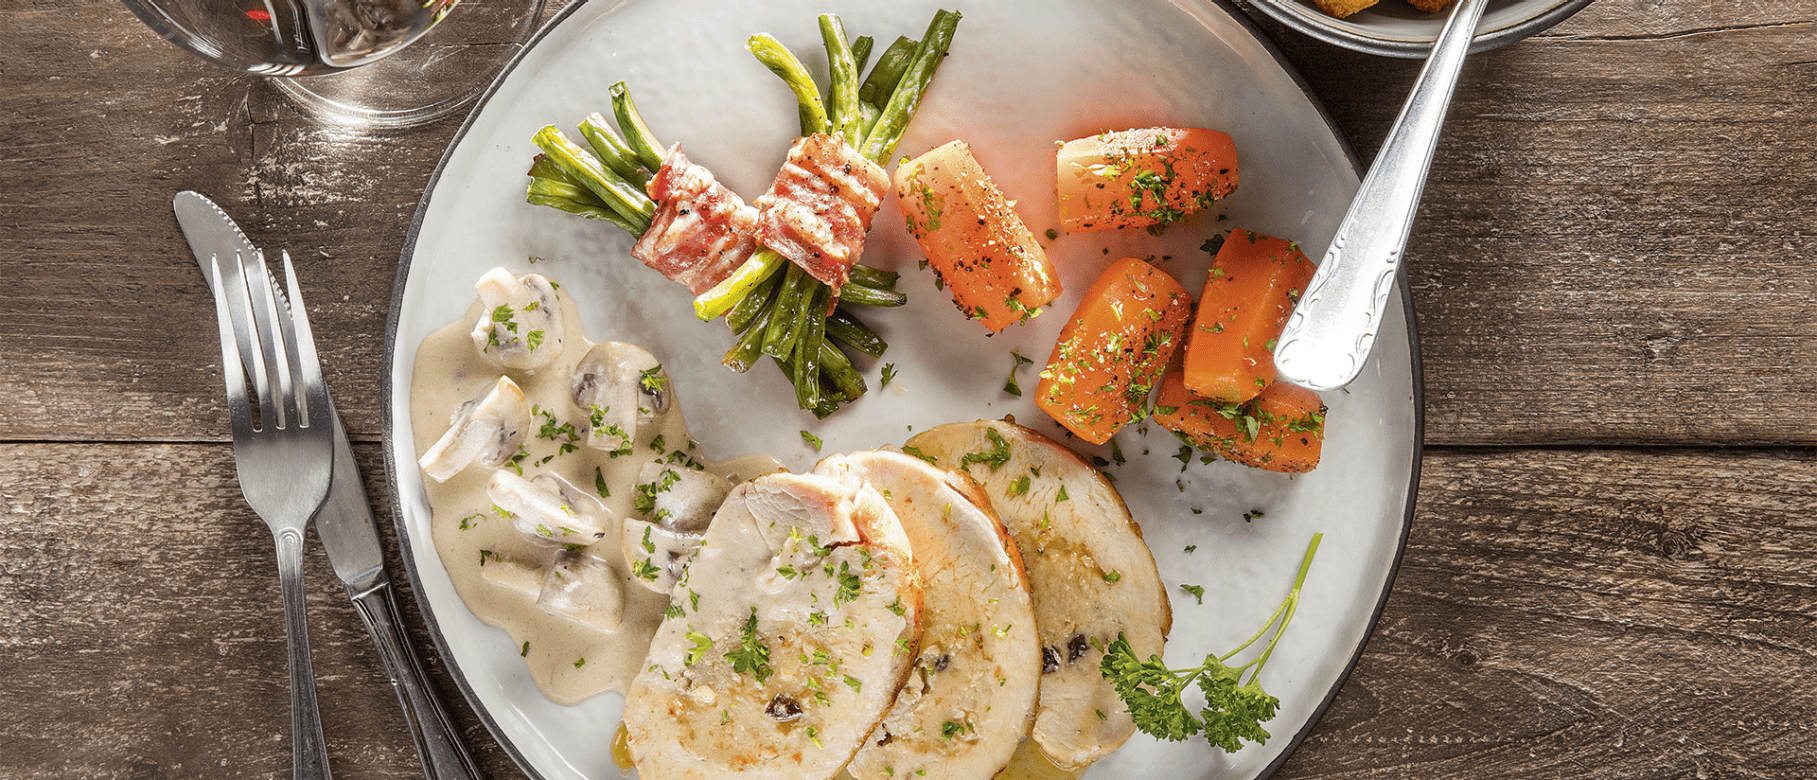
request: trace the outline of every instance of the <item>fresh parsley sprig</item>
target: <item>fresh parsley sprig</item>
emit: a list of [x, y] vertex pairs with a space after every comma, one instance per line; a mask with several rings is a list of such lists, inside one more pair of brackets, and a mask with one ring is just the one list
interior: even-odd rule
[[[1170, 670], [1158, 655], [1152, 655], [1145, 661], [1138, 658], [1122, 633], [1107, 649], [1099, 667], [1102, 675], [1113, 683], [1139, 729], [1162, 740], [1181, 741], [1197, 734], [1228, 752], [1240, 750], [1243, 739], [1262, 745], [1271, 735], [1261, 724], [1274, 718], [1280, 701], [1263, 691], [1258, 676], [1296, 612], [1303, 584], [1323, 535], [1314, 534], [1290, 592], [1257, 634], [1223, 656], [1207, 655], [1201, 666]], [[1247, 663], [1231, 667], [1227, 662], [1265, 637], [1269, 638], [1260, 655]], [[1204, 706], [1195, 714], [1185, 704], [1181, 695], [1194, 683], [1204, 695]]]

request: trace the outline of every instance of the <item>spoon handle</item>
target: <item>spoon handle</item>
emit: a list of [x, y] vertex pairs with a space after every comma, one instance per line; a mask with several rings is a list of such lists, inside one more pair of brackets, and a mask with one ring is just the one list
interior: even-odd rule
[[1345, 386], [1359, 375], [1373, 345], [1397, 279], [1403, 253], [1456, 82], [1487, 0], [1459, 0], [1436, 42], [1402, 110], [1277, 343], [1275, 362], [1281, 378], [1314, 390], [1331, 390]]

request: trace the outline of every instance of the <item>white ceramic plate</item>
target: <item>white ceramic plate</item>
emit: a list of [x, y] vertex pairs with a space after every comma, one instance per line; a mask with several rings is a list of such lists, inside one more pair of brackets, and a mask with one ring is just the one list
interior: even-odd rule
[[[637, 342], [657, 354], [673, 377], [694, 435], [714, 458], [765, 450], [804, 470], [815, 458], [797, 431], [817, 431], [828, 453], [896, 443], [937, 423], [1010, 415], [1045, 432], [1059, 429], [1028, 401], [1003, 392], [1015, 351], [1041, 361], [1093, 276], [1117, 256], [1152, 257], [1196, 292], [1209, 258], [1197, 248], [1209, 236], [1235, 227], [1298, 239], [1320, 256], [1359, 181], [1355, 163], [1319, 108], [1267, 44], [1231, 8], [1207, 1], [968, 0], [955, 43], [898, 154], [915, 154], [956, 137], [967, 140], [1037, 234], [1058, 225], [1051, 191], [1053, 142], [1106, 130], [1166, 124], [1219, 128], [1234, 135], [1241, 157], [1241, 186], [1216, 211], [1156, 237], [1143, 232], [1064, 235], [1047, 243], [1068, 291], [1047, 315], [990, 339], [936, 291], [893, 206], [878, 216], [865, 261], [900, 269], [909, 307], [860, 312], [892, 345], [883, 361], [860, 360], [873, 392], [824, 422], [795, 409], [787, 383], [769, 366], [736, 376], [718, 364], [732, 337], [722, 324], [695, 321], [686, 291], [628, 258], [631, 238], [613, 227], [523, 203], [532, 134], [547, 122], [570, 128], [591, 111], [609, 110], [608, 85], [623, 78], [661, 140], [676, 142], [747, 199], [763, 192], [795, 132], [796, 112], [788, 90], [742, 48], [750, 33], [771, 31], [817, 70], [824, 66], [814, 15], [840, 12], [851, 35], [918, 36], [935, 9], [926, 2], [640, 0], [586, 3], [566, 10], [499, 81], [449, 149], [418, 210], [402, 260], [391, 313], [385, 407], [387, 455], [406, 565], [441, 652], [483, 720], [529, 774], [551, 780], [617, 776], [608, 751], [623, 699], [612, 693], [567, 708], [540, 695], [505, 632], [480, 623], [460, 602], [434, 550], [410, 426], [411, 367], [423, 336], [466, 310], [478, 275], [499, 263], [525, 271], [527, 256], [582, 303], [590, 337]], [[1228, 756], [1202, 742], [1160, 743], [1141, 735], [1092, 770], [1094, 777], [1258, 778], [1273, 770], [1310, 727], [1358, 655], [1389, 587], [1412, 507], [1419, 443], [1418, 367], [1404, 308], [1397, 304], [1386, 321], [1371, 369], [1345, 392], [1332, 393], [1323, 466], [1296, 479], [1220, 463], [1181, 465], [1172, 436], [1131, 427], [1115, 439], [1128, 462], [1108, 467], [1142, 525], [1175, 602], [1169, 661], [1182, 666], [1233, 647], [1259, 627], [1285, 594], [1312, 533], [1326, 533], [1295, 622], [1264, 673], [1264, 686], [1282, 701], [1270, 742]], [[1184, 582], [1206, 588], [1204, 605], [1176, 587]], [[894, 365], [896, 381], [875, 389], [884, 362]], [[1032, 390], [1038, 366], [1021, 369], [1020, 384]]]

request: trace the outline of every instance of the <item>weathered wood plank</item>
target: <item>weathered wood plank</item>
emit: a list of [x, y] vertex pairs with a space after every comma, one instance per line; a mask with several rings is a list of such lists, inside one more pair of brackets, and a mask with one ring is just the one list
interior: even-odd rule
[[[0, 678], [0, 777], [288, 777], [291, 763], [285, 637], [270, 533], [240, 498], [230, 448], [223, 445], [33, 445], [0, 447]], [[421, 777], [420, 769], [394, 695], [367, 635], [312, 535], [306, 561], [311, 640], [325, 736], [338, 777]], [[458, 722], [492, 777], [510, 765], [436, 663], [431, 665]], [[375, 507], [386, 517], [382, 462], [376, 446], [361, 446], [358, 451]], [[430, 648], [402, 570], [392, 567], [417, 647]], [[391, 561], [399, 560], [389, 522], [380, 529]]]
[[[1799, 776], [1817, 764], [1817, 703], [1806, 690], [1817, 669], [1817, 560], [1807, 552], [1817, 546], [1817, 457], [1808, 451], [1436, 449], [1427, 459], [1418, 514], [1393, 594], [1362, 661], [1322, 722], [1280, 776], [1543, 778], [1569, 771], [1601, 777]], [[238, 499], [230, 450], [224, 445], [131, 446], [48, 444], [0, 446], [0, 680], [0, 777], [283, 776], [290, 761], [281, 614], [268, 534]], [[366, 637], [317, 548], [308, 565], [312, 633], [328, 738], [337, 774], [349, 778], [420, 777], [398, 710]], [[437, 669], [464, 732], [492, 777], [519, 776]], [[367, 474], [380, 474], [376, 447], [361, 446]], [[381, 480], [368, 478], [376, 505], [386, 501]], [[418, 646], [429, 647], [411, 608]]]
[[[1539, 39], [1482, 55], [1466, 74], [1408, 263], [1424, 335], [1431, 440], [1438, 443], [1816, 441], [1817, 395], [1809, 387], [1817, 328], [1809, 302], [1817, 257], [1807, 235], [1817, 214], [1817, 98], [1807, 89], [1817, 71], [1810, 50], [1817, 2], [1707, 4], [1676, 0], [1604, 0]], [[404, 225], [455, 122], [407, 132], [349, 133], [313, 126], [255, 80], [212, 67], [158, 40], [116, 2], [65, 4], [42, 0], [0, 8], [8, 111], [0, 115], [0, 333], [0, 398], [0, 438], [15, 440], [219, 440], [223, 432], [208, 300], [167, 204], [173, 191], [191, 187], [215, 196], [267, 247], [288, 247], [301, 261], [331, 380], [357, 438], [375, 440], [384, 315]], [[1274, 27], [1273, 32], [1362, 150], [1372, 152], [1411, 80], [1415, 65], [1336, 50]]]

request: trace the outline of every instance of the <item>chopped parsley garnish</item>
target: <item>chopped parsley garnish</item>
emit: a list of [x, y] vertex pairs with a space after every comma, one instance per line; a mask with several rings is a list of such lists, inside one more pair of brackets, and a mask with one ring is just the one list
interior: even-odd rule
[[648, 558], [644, 558], [633, 563], [631, 570], [633, 575], [648, 581], [654, 581], [660, 576], [660, 569], [654, 566]]
[[641, 371], [639, 380], [640, 386], [644, 391], [655, 393], [668, 389], [669, 378], [662, 374], [662, 366], [659, 364], [652, 368]]
[[1198, 604], [1203, 605], [1204, 589], [1202, 586], [1189, 584], [1181, 584], [1180, 588], [1184, 591], [1196, 597]]
[[1034, 364], [1032, 360], [1012, 350], [1011, 354], [1013, 361], [1006, 383], [1003, 388], [1004, 392], [1019, 397], [1023, 394], [1017, 380], [1017, 372], [1021, 366]]
[[757, 630], [757, 607], [753, 606], [744, 627], [739, 647], [725, 652], [725, 657], [732, 662], [734, 672], [738, 674], [753, 673], [761, 686], [774, 671], [769, 665], [770, 649], [759, 641]]
[[811, 446], [816, 452], [820, 451], [823, 443], [822, 439], [814, 434], [804, 429], [799, 432], [802, 440]]
[[983, 463], [989, 465], [991, 471], [995, 471], [1002, 467], [1010, 459], [1010, 448], [1006, 440], [993, 428], [986, 428], [986, 435], [993, 445], [992, 450], [969, 453], [962, 456], [961, 467], [966, 467], [974, 463]]
[[713, 640], [692, 627], [688, 625], [686, 636], [692, 643], [693, 647], [687, 650], [684, 657], [684, 664], [690, 666], [698, 662], [713, 646]]
[[879, 388], [887, 387], [896, 376], [896, 370], [893, 363], [884, 363], [881, 369]]
[[835, 608], [846, 602], [853, 601], [862, 593], [862, 581], [858, 574], [848, 572], [848, 564], [842, 563], [837, 577], [839, 585], [834, 597]]
[[912, 446], [905, 445], [900, 449], [906, 454], [920, 459], [930, 464], [938, 465], [937, 459], [933, 456], [927, 454]]

